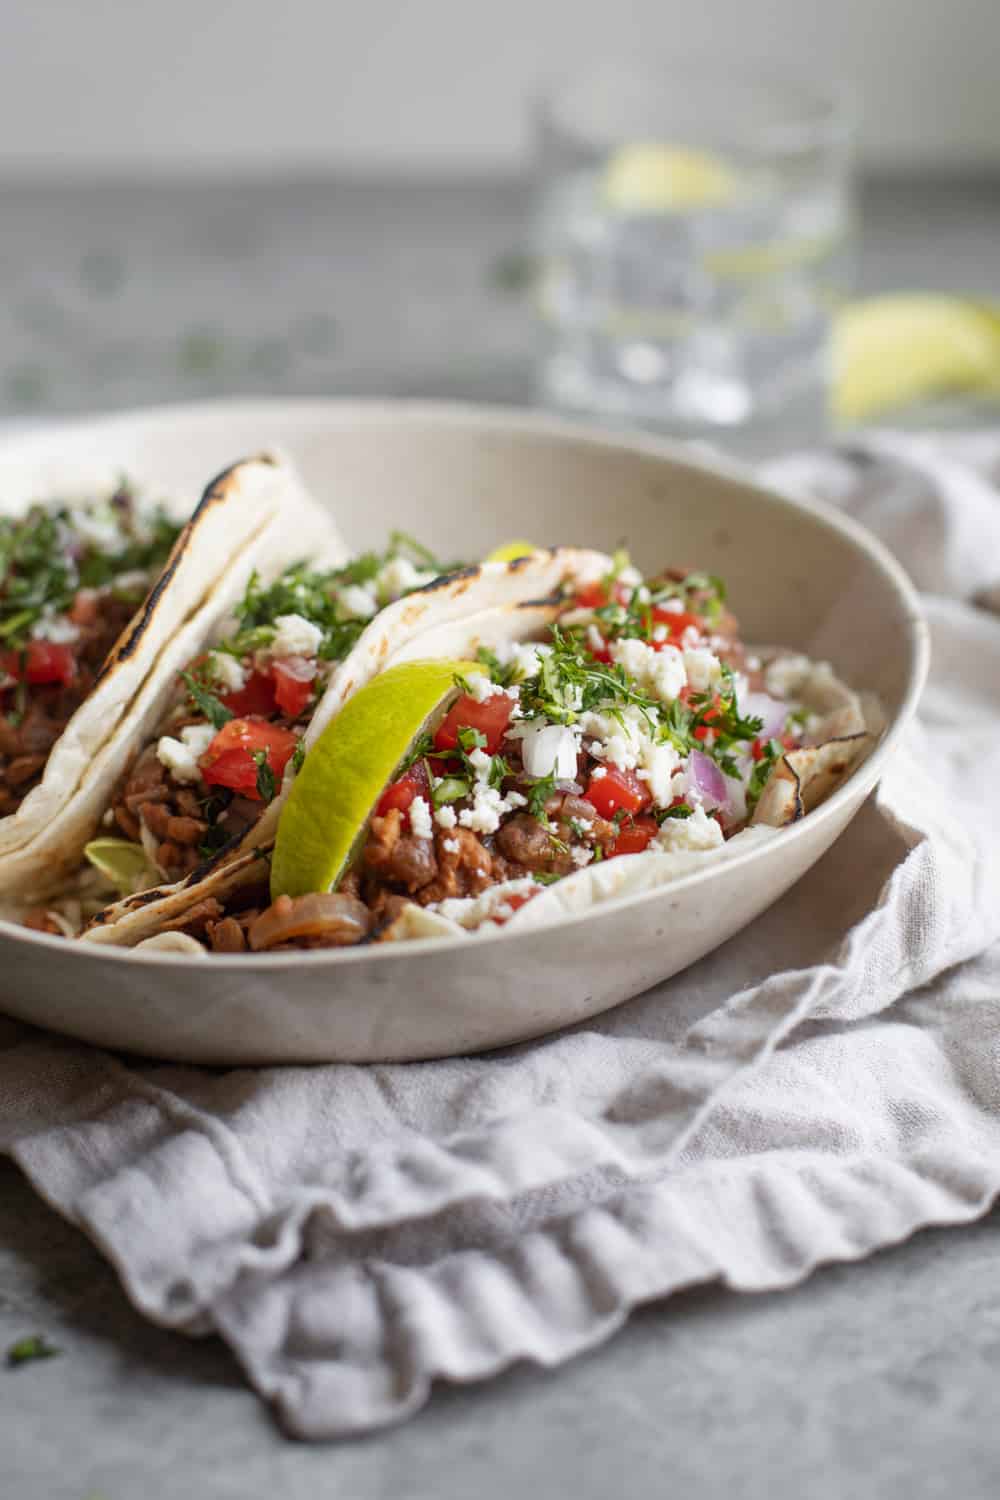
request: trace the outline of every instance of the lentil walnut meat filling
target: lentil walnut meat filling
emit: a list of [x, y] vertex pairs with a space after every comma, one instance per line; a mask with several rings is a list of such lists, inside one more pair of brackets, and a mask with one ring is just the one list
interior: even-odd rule
[[605, 579], [576, 589], [544, 642], [479, 654], [490, 675], [469, 678], [436, 729], [417, 744], [374, 810], [359, 858], [336, 890], [271, 901], [263, 884], [208, 898], [171, 924], [220, 952], [343, 945], [383, 938], [410, 902], [462, 922], [501, 924], [546, 886], [595, 863], [645, 851], [712, 850], [745, 827], [772, 771], [785, 751], [803, 744], [813, 717], [783, 694], [759, 660], [747, 654], [718, 578], [673, 568], [647, 582], [620, 556]]
[[253, 577], [237, 610], [233, 632], [195, 660], [179, 676], [172, 702], [152, 739], [142, 747], [114, 795], [105, 820], [112, 830], [145, 849], [152, 882], [184, 878], [220, 849], [248, 833], [280, 787], [286, 765], [297, 762], [300, 741], [335, 664], [345, 658], [372, 617], [387, 604], [428, 583], [445, 568], [413, 539], [396, 532], [384, 553], [367, 553], [338, 569], [315, 570], [302, 563], [288, 568], [266, 588]]
[[132, 488], [122, 482], [110, 496], [79, 505], [35, 504], [19, 519], [0, 518], [0, 817], [13, 814], [41, 777], [53, 746], [92, 689], [111, 648], [126, 627], [167, 558], [180, 530], [161, 507], [140, 505]]

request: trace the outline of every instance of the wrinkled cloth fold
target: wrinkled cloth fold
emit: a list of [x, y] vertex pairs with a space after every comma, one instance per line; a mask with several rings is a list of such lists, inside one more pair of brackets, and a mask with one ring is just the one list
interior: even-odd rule
[[985, 1212], [1000, 1189], [1000, 618], [978, 604], [1000, 586], [1000, 436], [937, 438], [881, 433], [831, 453], [795, 455], [767, 467], [772, 484], [827, 497], [883, 537], [921, 587], [932, 633], [933, 667], [918, 722], [872, 798], [822, 862], [750, 928], [686, 972], [614, 1011], [564, 1034], [487, 1056], [417, 1064], [214, 1071], [138, 1062], [0, 1021], [0, 1142], [48, 1202], [87, 1233], [114, 1265], [128, 1296], [150, 1319], [192, 1333], [220, 1333], [290, 1434], [315, 1439], [366, 1431], [418, 1410], [435, 1379], [482, 1380], [524, 1357], [551, 1366], [607, 1339], [639, 1303], [706, 1280], [744, 1291], [789, 1287], [824, 1261], [857, 1259], [931, 1224], [962, 1224]]

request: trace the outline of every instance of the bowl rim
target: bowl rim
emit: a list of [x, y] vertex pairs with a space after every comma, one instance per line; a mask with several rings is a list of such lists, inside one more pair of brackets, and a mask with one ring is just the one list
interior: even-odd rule
[[[914, 586], [902, 566], [882, 543], [858, 522], [822, 500], [765, 483], [747, 466], [702, 444], [689, 444], [648, 432], [575, 421], [528, 408], [457, 401], [334, 397], [227, 399], [150, 405], [66, 422], [35, 424], [0, 436], [0, 466], [12, 448], [44, 450], [54, 443], [106, 436], [135, 427], [211, 426], [223, 420], [296, 421], [307, 427], [320, 420], [327, 428], [383, 425], [505, 433], [509, 436], [539, 437], [624, 454], [636, 454], [725, 478], [755, 490], [786, 511], [807, 513], [871, 560], [904, 606], [909, 669], [903, 700], [871, 754], [824, 803], [782, 833], [783, 845], [838, 814], [841, 805], [863, 784], [868, 795], [914, 716], [930, 663], [930, 633]], [[74, 942], [73, 958], [189, 972], [280, 972], [302, 967], [339, 969], [359, 963], [389, 964], [398, 959], [472, 951], [574, 925], [710, 881], [721, 870], [731, 871], [755, 862], [777, 846], [769, 839], [649, 891], [611, 897], [590, 908], [522, 932], [499, 928], [486, 932], [333, 950], [305, 950], [268, 954], [190, 954]], [[0, 939], [66, 955], [66, 938], [38, 932], [0, 918]], [[270, 441], [262, 430], [262, 447]]]

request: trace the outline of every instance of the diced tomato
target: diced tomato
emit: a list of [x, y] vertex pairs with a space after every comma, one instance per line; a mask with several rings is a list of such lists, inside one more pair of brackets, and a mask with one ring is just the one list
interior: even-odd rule
[[278, 707], [289, 719], [296, 719], [310, 701], [317, 672], [316, 661], [300, 656], [292, 656], [275, 660], [272, 665], [274, 692]]
[[250, 674], [242, 688], [221, 696], [222, 703], [239, 719], [255, 716], [266, 717], [274, 713], [276, 708], [275, 683], [270, 675], [256, 670]]
[[404, 775], [393, 782], [386, 788], [376, 807], [377, 815], [383, 816], [394, 807], [405, 813], [417, 796], [429, 798], [430, 786], [426, 764], [422, 760], [414, 763]]
[[704, 623], [698, 616], [686, 611], [675, 611], [669, 610], [660, 605], [655, 605], [652, 612], [655, 623], [665, 625], [669, 632], [669, 641], [661, 644], [676, 643], [688, 628], [692, 627], [701, 633], [704, 628]]
[[[758, 738], [753, 741], [751, 748], [752, 759], [758, 762], [764, 758], [765, 752], [765, 742]], [[785, 750], [795, 748], [797, 741], [794, 735], [787, 733], [776, 738]]]
[[76, 675], [76, 662], [71, 645], [40, 639], [28, 640], [25, 651], [6, 651], [0, 658], [0, 669], [7, 675], [31, 685], [61, 684], [66, 685], [72, 682]]
[[610, 665], [613, 659], [608, 644], [602, 640], [602, 645], [596, 648], [588, 642], [587, 649], [592, 657], [597, 661], [603, 664]]
[[434, 748], [442, 752], [454, 749], [459, 745], [458, 735], [462, 729], [478, 730], [485, 738], [485, 751], [492, 756], [497, 752], [504, 738], [513, 710], [513, 700], [503, 692], [498, 693], [482, 702], [463, 693], [452, 706], [434, 735]]
[[651, 796], [648, 787], [634, 772], [612, 766], [607, 768], [605, 775], [600, 777], [591, 776], [586, 790], [583, 795], [595, 808], [601, 818], [610, 819], [619, 811], [634, 814], [651, 802]]
[[584, 609], [596, 609], [604, 607], [609, 601], [607, 591], [601, 582], [594, 582], [581, 586], [574, 598], [573, 603], [574, 607]]
[[229, 788], [253, 800], [260, 800], [257, 788], [258, 767], [253, 757], [255, 752], [266, 751], [268, 765], [279, 783], [298, 742], [298, 735], [281, 726], [250, 718], [234, 718], [224, 725], [211, 742], [199, 761], [204, 783]]
[[643, 815], [625, 822], [620, 828], [612, 845], [605, 850], [605, 857], [639, 853], [645, 850], [658, 832], [658, 824], [653, 816]]

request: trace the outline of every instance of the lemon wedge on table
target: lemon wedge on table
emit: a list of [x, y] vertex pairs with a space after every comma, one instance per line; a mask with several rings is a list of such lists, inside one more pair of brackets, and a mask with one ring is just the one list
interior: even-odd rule
[[602, 186], [604, 200], [611, 208], [625, 212], [667, 212], [717, 205], [734, 197], [739, 179], [720, 158], [710, 153], [685, 147], [653, 142], [636, 142], [621, 148], [612, 155], [604, 174]]
[[385, 669], [351, 697], [309, 750], [281, 813], [271, 865], [271, 899], [286, 894], [292, 896], [331, 890], [347, 868], [379, 796], [419, 737], [459, 691], [454, 678], [485, 672], [481, 663], [459, 660], [415, 660]]
[[1000, 395], [1000, 305], [938, 294], [900, 293], [862, 300], [846, 306], [835, 316], [833, 342], [835, 415], [844, 422], [861, 421], [907, 403], [951, 392]]

